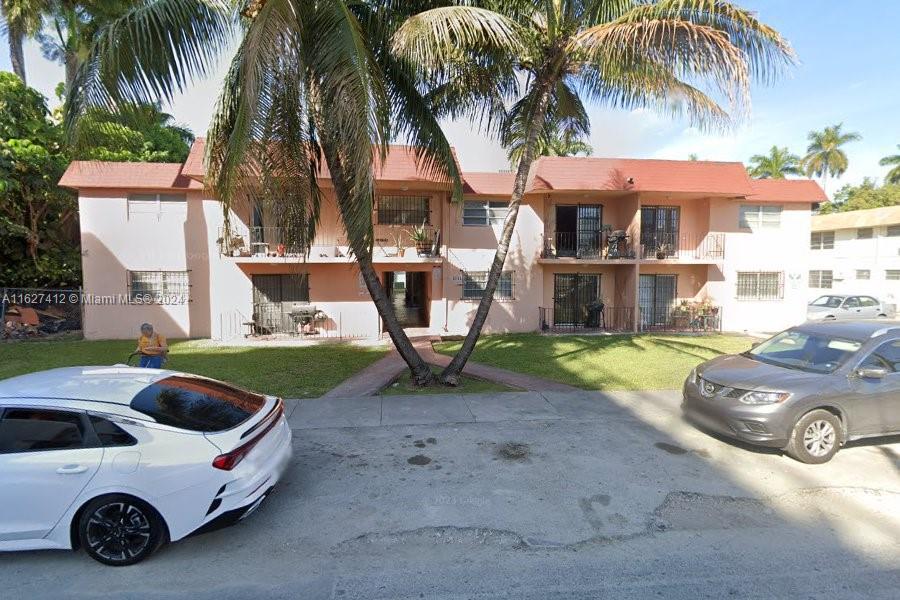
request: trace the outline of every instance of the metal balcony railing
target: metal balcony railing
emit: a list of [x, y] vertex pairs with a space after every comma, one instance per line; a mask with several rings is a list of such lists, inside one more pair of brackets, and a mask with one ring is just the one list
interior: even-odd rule
[[546, 333], [570, 333], [607, 331], [612, 332], [625, 332], [632, 331], [634, 327], [634, 307], [603, 306], [598, 303], [594, 305], [586, 305], [582, 307], [569, 307], [561, 308], [539, 307], [539, 331]]
[[568, 258], [591, 259], [619, 259], [634, 258], [634, 253], [629, 236], [622, 234], [616, 235], [602, 231], [573, 232], [569, 231], [555, 231], [544, 235], [542, 258]]
[[720, 233], [687, 234], [677, 233], [651, 233], [641, 235], [641, 255], [642, 259], [711, 260], [724, 260], [725, 235]]
[[639, 308], [639, 331], [678, 332], [688, 332], [697, 333], [722, 331], [722, 306], [691, 306], [683, 305], [660, 306]]

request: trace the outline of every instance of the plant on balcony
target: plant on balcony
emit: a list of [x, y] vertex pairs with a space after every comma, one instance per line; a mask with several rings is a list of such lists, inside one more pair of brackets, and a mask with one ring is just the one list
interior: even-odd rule
[[406, 232], [410, 239], [410, 240], [414, 242], [418, 256], [431, 256], [432, 242], [430, 231], [427, 228], [425, 222], [420, 226], [416, 226]]
[[668, 244], [660, 244], [656, 250], [656, 258], [660, 260], [668, 258], [671, 254], [671, 246]]
[[402, 232], [398, 233], [391, 233], [395, 245], [396, 251], [396, 256], [403, 257], [406, 249], [403, 243]]

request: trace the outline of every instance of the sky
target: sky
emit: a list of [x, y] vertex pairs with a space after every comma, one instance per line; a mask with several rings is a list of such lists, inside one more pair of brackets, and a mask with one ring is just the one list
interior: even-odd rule
[[[727, 160], [746, 161], [754, 154], [765, 154], [772, 145], [786, 146], [797, 155], [805, 154], [808, 132], [838, 123], [862, 136], [862, 140], [846, 146], [850, 166], [839, 182], [829, 181], [827, 192], [831, 194], [845, 183], [857, 184], [866, 176], [882, 179], [888, 168], [877, 165], [881, 157], [897, 153], [900, 142], [900, 49], [897, 26], [900, 21], [900, 0], [739, 0], [735, 3], [758, 13], [760, 19], [780, 32], [794, 47], [800, 63], [774, 85], [753, 87], [751, 114], [737, 128], [725, 133], [704, 134], [683, 122], [643, 110], [628, 111], [589, 105], [592, 126], [590, 140], [595, 156], [645, 158], [686, 159], [693, 153], [703, 160]], [[456, 149], [464, 170], [490, 171], [509, 168], [505, 153], [497, 142], [477, 133], [470, 122], [445, 123], [445, 132]], [[223, 57], [216, 74], [203, 81], [195, 82], [166, 109], [181, 123], [188, 126], [198, 135], [205, 135], [228, 60]], [[38, 47], [30, 41], [25, 48], [29, 83], [54, 101], [53, 89], [63, 77], [62, 67], [43, 58]], [[0, 69], [10, 70], [5, 38], [0, 50]]]

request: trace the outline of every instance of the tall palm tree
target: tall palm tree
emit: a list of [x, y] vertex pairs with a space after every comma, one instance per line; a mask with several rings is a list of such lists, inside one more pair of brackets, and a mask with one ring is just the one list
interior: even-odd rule
[[794, 154], [790, 153], [787, 147], [780, 147], [773, 145], [770, 149], [768, 155], [754, 154], [750, 159], [751, 166], [749, 170], [751, 177], [765, 179], [783, 179], [788, 175], [798, 175], [802, 174], [800, 157]]
[[[490, 52], [467, 52], [459, 46], [449, 26], [453, 16], [447, 7], [424, 11], [405, 22], [394, 39], [397, 50], [429, 67], [432, 78], [445, 84], [435, 91], [438, 107], [442, 99], [449, 116], [467, 115], [480, 121], [487, 129], [505, 131], [516, 128], [524, 133], [525, 147], [517, 168], [509, 208], [481, 301], [460, 350], [441, 375], [448, 382], [455, 381], [471, 354], [485, 322], [505, 262], [528, 177], [548, 112], [580, 121], [586, 130], [587, 115], [581, 98], [620, 108], [651, 107], [673, 115], [683, 114], [700, 127], [728, 125], [730, 115], [696, 83], [729, 100], [732, 112], [746, 112], [751, 80], [769, 81], [794, 59], [790, 46], [775, 30], [757, 20], [752, 13], [720, 0], [560, 0], [539, 2], [498, 0], [476, 3], [500, 16], [515, 33], [516, 43]], [[508, 102], [515, 102], [509, 111], [504, 110]]]
[[[581, 130], [575, 125], [570, 125], [557, 122], [548, 122], [538, 140], [535, 152], [536, 156], [573, 156], [580, 155], [589, 156], [594, 152], [592, 146], [583, 139], [589, 133]], [[511, 134], [503, 143], [509, 148], [508, 155], [513, 167], [517, 166], [524, 151], [526, 139]]]
[[829, 177], [839, 177], [848, 169], [848, 157], [842, 148], [845, 144], [862, 139], [861, 135], [855, 132], [842, 132], [843, 123], [835, 125], [826, 127], [821, 131], [811, 131], [808, 135], [809, 144], [806, 155], [803, 159], [803, 166], [807, 175], [821, 177], [823, 184], [823, 188], [827, 193], [827, 182]]
[[44, 12], [47, 6], [47, 0], [0, 0], [0, 13], [3, 19], [2, 27], [7, 37], [10, 60], [13, 72], [25, 83], [27, 83], [27, 76], [23, 46], [26, 38], [36, 36], [42, 27]]
[[[418, 66], [392, 53], [389, 43], [393, 32], [419, 3], [397, 1], [374, 3], [333, 0], [237, 0], [230, 6], [219, 0], [155, 0], [134, 7], [98, 31], [89, 56], [76, 77], [66, 107], [67, 129], [77, 134], [77, 119], [96, 107], [115, 110], [124, 105], [160, 100], [168, 101], [194, 79], [205, 76], [233, 40], [236, 47], [208, 136], [207, 183], [228, 210], [246, 201], [260, 204], [286, 228], [288, 241], [309, 250], [316, 231], [323, 194], [317, 182], [322, 168], [327, 167], [343, 223], [365, 284], [391, 338], [418, 383], [428, 383], [434, 376], [404, 332], [372, 263], [374, 237], [372, 219], [374, 187], [373, 160], [385, 158], [391, 138], [404, 136], [415, 146], [421, 168], [452, 183], [455, 197], [461, 195], [461, 179], [450, 146], [419, 87]], [[496, 16], [462, 8], [449, 28], [460, 41], [509, 37], [510, 32]]]
[[[882, 166], [894, 166], [888, 173], [885, 179], [886, 183], [895, 184], [900, 184], [900, 154], [885, 156], [878, 162]], [[900, 149], [900, 144], [897, 145], [898, 149]]]

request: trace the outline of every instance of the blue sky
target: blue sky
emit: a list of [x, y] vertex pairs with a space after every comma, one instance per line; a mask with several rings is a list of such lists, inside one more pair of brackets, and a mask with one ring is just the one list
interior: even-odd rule
[[[880, 157], [896, 153], [900, 138], [900, 47], [896, 25], [900, 22], [900, 2], [893, 0], [742, 0], [737, 3], [757, 12], [762, 20], [779, 30], [793, 45], [801, 62], [789, 75], [772, 86], [754, 88], [752, 115], [738, 128], [726, 134], [703, 134], [683, 123], [643, 111], [625, 111], [591, 107], [592, 127], [591, 141], [597, 156], [686, 159], [691, 152], [707, 160], [746, 160], [753, 154], [766, 152], [771, 145], [788, 146], [795, 153], [804, 154], [808, 131], [843, 121], [846, 130], [859, 132], [863, 139], [846, 147], [851, 165], [840, 183], [856, 183], [866, 176], [883, 177], [887, 169], [878, 165]], [[446, 132], [457, 150], [465, 170], [494, 170], [508, 167], [504, 152], [497, 143], [473, 133], [470, 123], [446, 123]], [[196, 83], [169, 108], [178, 121], [191, 127], [199, 136], [205, 133], [225, 66], [224, 60], [217, 75]], [[51, 98], [55, 84], [62, 79], [62, 68], [43, 59], [36, 45], [29, 43], [25, 51], [30, 84]], [[10, 69], [5, 39], [0, 54], [0, 69]], [[829, 194], [840, 186], [830, 183]]]

